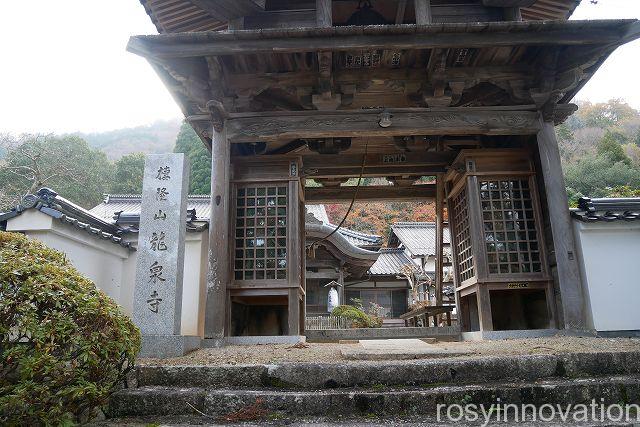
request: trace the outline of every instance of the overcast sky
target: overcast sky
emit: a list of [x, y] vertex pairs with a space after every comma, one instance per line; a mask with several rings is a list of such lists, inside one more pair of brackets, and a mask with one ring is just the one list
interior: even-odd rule
[[[8, 0], [3, 2], [0, 40], [0, 132], [47, 132], [100, 131], [147, 124], [159, 119], [181, 118], [181, 112], [145, 60], [124, 50], [130, 35], [156, 33], [155, 29], [138, 0], [111, 0], [107, 2], [94, 0]], [[576, 98], [597, 102], [615, 98], [623, 98], [636, 108], [640, 108], [640, 85], [638, 81], [640, 54], [640, 41], [636, 41], [617, 50]], [[599, 0], [595, 5], [589, 0], [583, 0], [573, 19], [624, 18], [640, 18], [640, 0]]]

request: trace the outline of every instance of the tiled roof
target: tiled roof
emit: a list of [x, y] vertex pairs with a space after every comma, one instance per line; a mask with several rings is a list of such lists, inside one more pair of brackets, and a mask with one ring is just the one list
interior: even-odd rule
[[103, 240], [107, 240], [131, 250], [135, 250], [130, 243], [123, 240], [121, 236], [126, 231], [111, 222], [104, 219], [60, 196], [54, 191], [47, 188], [42, 188], [35, 194], [29, 194], [23, 197], [21, 204], [10, 211], [5, 213], [0, 213], [0, 222], [10, 219], [19, 215], [26, 210], [31, 209], [36, 209], [47, 215], [64, 223], [75, 227]]
[[[92, 214], [102, 218], [106, 221], [114, 222], [114, 217], [117, 212], [125, 212], [129, 214], [140, 214], [141, 208], [141, 195], [105, 195], [104, 201], [90, 210]], [[188, 210], [195, 209], [196, 213], [196, 221], [208, 221], [210, 214], [210, 195], [188, 195]]]
[[[382, 245], [382, 236], [375, 235], [371, 235], [348, 229], [342, 227], [338, 232], [350, 241], [353, 245], [361, 247], [378, 247]], [[327, 224], [330, 226], [337, 227], [332, 224]]]
[[329, 224], [330, 222], [324, 205], [320, 204], [308, 204], [305, 205], [307, 212], [312, 214], [318, 220], [325, 224]]
[[635, 221], [640, 220], [640, 198], [602, 198], [596, 199], [584, 198], [580, 198], [578, 203], [579, 207], [571, 212], [572, 217], [584, 222], [590, 222], [603, 221], [607, 222], [618, 221]]
[[[364, 247], [380, 247], [383, 241], [382, 236], [368, 234], [345, 228], [341, 228], [337, 231], [344, 236], [349, 242], [355, 246]], [[307, 212], [312, 214], [315, 218], [319, 220], [324, 224], [334, 228], [338, 225], [336, 225], [331, 223], [329, 219], [324, 205], [320, 204], [319, 205], [309, 204], [306, 207]]]
[[379, 251], [380, 254], [377, 260], [372, 266], [369, 271], [369, 274], [373, 276], [380, 275], [398, 275], [402, 274], [402, 267], [405, 265], [409, 265], [416, 266], [409, 257], [408, 257], [403, 249], [391, 248], [384, 248]]
[[[434, 256], [436, 252], [436, 230], [435, 223], [429, 222], [400, 222], [392, 225], [389, 241], [389, 246], [398, 246], [402, 245], [409, 250], [412, 256], [422, 257], [427, 256]], [[450, 245], [450, 236], [448, 227], [446, 225], [443, 230], [443, 239], [445, 245]], [[445, 246], [445, 254], [451, 250]]]

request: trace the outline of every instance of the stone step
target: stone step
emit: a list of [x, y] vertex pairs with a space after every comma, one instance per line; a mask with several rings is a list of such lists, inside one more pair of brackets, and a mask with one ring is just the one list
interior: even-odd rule
[[406, 327], [405, 321], [402, 319], [395, 319], [385, 318], [382, 323], [382, 327], [387, 328], [402, 327]]
[[415, 386], [429, 384], [444, 384], [451, 385], [506, 381], [533, 381], [552, 377], [567, 378], [640, 374], [640, 352], [612, 352], [608, 353], [579, 353], [555, 355], [532, 355], [430, 359], [407, 361], [324, 363], [286, 363], [275, 365], [197, 366], [139, 366], [132, 376], [131, 387], [141, 386], [223, 388], [261, 388], [285, 390], [325, 389], [375, 386], [381, 384], [388, 386]]
[[[234, 422], [233, 425], [249, 426], [264, 425], [285, 425], [291, 427], [302, 427], [355, 426], [374, 427], [403, 426], [442, 427], [453, 423], [446, 424], [435, 416], [418, 415], [414, 416], [387, 416], [379, 417], [372, 413], [357, 417], [326, 417], [322, 416], [290, 418], [275, 413], [265, 417]], [[215, 417], [196, 415], [184, 415], [182, 416], [161, 416], [129, 417], [117, 418], [89, 423], [86, 427], [145, 427], [154, 426], [158, 427], [171, 426], [189, 427], [194, 426], [225, 426], [231, 423], [224, 417]], [[575, 425], [581, 427], [603, 426], [600, 420], [585, 422], [579, 418], [578, 410], [567, 416], [557, 415], [551, 419], [518, 423], [518, 427], [544, 427], [566, 425]], [[483, 424], [482, 422], [466, 422], [462, 420], [454, 423], [458, 427], [477, 427]], [[629, 426], [634, 425], [626, 420], [608, 421], [607, 426]], [[491, 425], [498, 423], [496, 419], [498, 414], [494, 413]], [[501, 421], [500, 426], [512, 425]]]
[[458, 386], [444, 385], [404, 388], [393, 388], [382, 385], [365, 389], [354, 388], [311, 391], [253, 390], [162, 387], [144, 387], [119, 391], [112, 396], [107, 416], [114, 417], [197, 415], [209, 417], [213, 420], [234, 420], [241, 416], [250, 416], [256, 419], [297, 418], [309, 416], [336, 417], [391, 416], [408, 417], [422, 415], [436, 417], [439, 404], [483, 405], [487, 408], [494, 404], [531, 404], [540, 406], [544, 404], [562, 405], [589, 404], [594, 400], [599, 404], [634, 403], [640, 401], [640, 376], [635, 375], [572, 379], [568, 378], [552, 379], [530, 382], [508, 382], [462, 385]]

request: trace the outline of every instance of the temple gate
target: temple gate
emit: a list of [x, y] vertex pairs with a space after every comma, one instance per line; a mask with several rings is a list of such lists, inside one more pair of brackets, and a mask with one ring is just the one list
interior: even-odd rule
[[[225, 336], [258, 334], [297, 335], [303, 333], [305, 283], [304, 202], [350, 201], [357, 193], [357, 200], [435, 200], [438, 229], [438, 269], [442, 270], [442, 223], [448, 218], [451, 224], [458, 314], [464, 331], [555, 328], [584, 329], [583, 299], [554, 127], [577, 109], [569, 102], [615, 48], [640, 36], [636, 21], [566, 21], [576, 4], [573, 0], [389, 1], [186, 1], [142, 1], [162, 35], [132, 37], [127, 49], [148, 59], [212, 154], [212, 201], [205, 337], [213, 345], [220, 345]], [[342, 186], [347, 179], [362, 177], [385, 177], [393, 186]], [[313, 179], [323, 186], [305, 188], [305, 179]], [[441, 301], [441, 278], [435, 296]]]

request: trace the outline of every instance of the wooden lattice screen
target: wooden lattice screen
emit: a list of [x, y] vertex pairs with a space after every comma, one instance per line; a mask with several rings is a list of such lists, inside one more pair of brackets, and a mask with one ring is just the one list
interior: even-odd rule
[[287, 279], [287, 188], [286, 184], [266, 184], [237, 187], [236, 196], [235, 251], [234, 276], [236, 280]]
[[479, 190], [483, 220], [484, 241], [486, 246], [488, 267], [489, 274], [521, 273], [538, 273], [542, 271], [541, 264], [540, 250], [536, 228], [535, 213], [528, 178], [510, 178], [497, 180], [484, 180], [479, 182]]
[[467, 195], [465, 188], [453, 199], [453, 220], [455, 236], [455, 243], [457, 248], [456, 255], [457, 267], [459, 282], [461, 283], [474, 277], [475, 273], [469, 219]]

